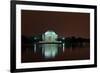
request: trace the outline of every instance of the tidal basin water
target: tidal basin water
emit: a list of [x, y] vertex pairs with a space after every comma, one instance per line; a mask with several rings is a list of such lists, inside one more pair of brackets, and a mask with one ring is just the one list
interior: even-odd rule
[[72, 47], [68, 48], [63, 47], [63, 45], [59, 44], [41, 44], [39, 45], [39, 44], [34, 47], [34, 46], [25, 45], [26, 50], [23, 51], [22, 49], [21, 57], [22, 55], [21, 61], [24, 62], [38, 62], [51, 61], [55, 61], [70, 60], [81, 60], [90, 59], [90, 48], [88, 47], [80, 47], [70, 48]]

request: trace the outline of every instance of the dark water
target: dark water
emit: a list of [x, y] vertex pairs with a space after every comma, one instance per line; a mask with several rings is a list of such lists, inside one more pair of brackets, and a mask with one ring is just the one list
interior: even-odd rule
[[23, 48], [21, 54], [22, 52], [21, 57], [21, 61], [24, 62], [37, 62], [50, 61], [54, 61], [69, 60], [80, 60], [89, 59], [90, 57], [90, 50], [89, 46], [81, 47], [75, 47], [65, 48], [64, 45], [58, 44], [60, 45], [56, 44], [45, 44], [31, 45], [26, 45], [26, 44], [21, 48]]

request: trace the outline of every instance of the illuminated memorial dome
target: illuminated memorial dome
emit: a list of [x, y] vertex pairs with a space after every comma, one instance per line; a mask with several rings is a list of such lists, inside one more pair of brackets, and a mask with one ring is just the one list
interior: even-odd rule
[[50, 30], [46, 32], [42, 35], [43, 40], [47, 42], [56, 42], [56, 40], [58, 37], [58, 36], [54, 31], [50, 31]]

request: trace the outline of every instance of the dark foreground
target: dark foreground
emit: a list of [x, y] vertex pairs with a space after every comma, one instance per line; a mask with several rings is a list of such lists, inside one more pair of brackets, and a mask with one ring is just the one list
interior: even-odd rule
[[30, 49], [28, 49], [25, 51], [22, 50], [22, 55], [21, 53], [22, 57], [21, 55], [21, 61], [22, 63], [29, 62], [39, 62], [52, 61], [60, 61], [67, 60], [65, 61], [70, 60], [83, 60], [90, 59], [90, 48], [89, 47], [85, 48], [87, 47], [83, 48], [85, 47], [81, 48], [83, 47], [79, 48], [65, 48], [64, 52], [63, 53], [61, 48], [60, 48], [58, 53], [57, 54], [54, 58], [46, 58], [40, 53], [42, 52], [35, 53], [34, 50]]

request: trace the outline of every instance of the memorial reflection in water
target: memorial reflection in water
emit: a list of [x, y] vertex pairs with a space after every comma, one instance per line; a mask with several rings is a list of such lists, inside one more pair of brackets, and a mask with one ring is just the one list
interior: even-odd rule
[[43, 34], [42, 35], [42, 41], [39, 41], [38, 44], [39, 47], [35, 49], [40, 49], [41, 47], [42, 51], [42, 55], [45, 57], [43, 58], [55, 58], [55, 55], [56, 57], [59, 52], [59, 48], [63, 47], [62, 46], [62, 42], [61, 41], [57, 41], [58, 35], [53, 31], [49, 31], [51, 30], [48, 31]]

